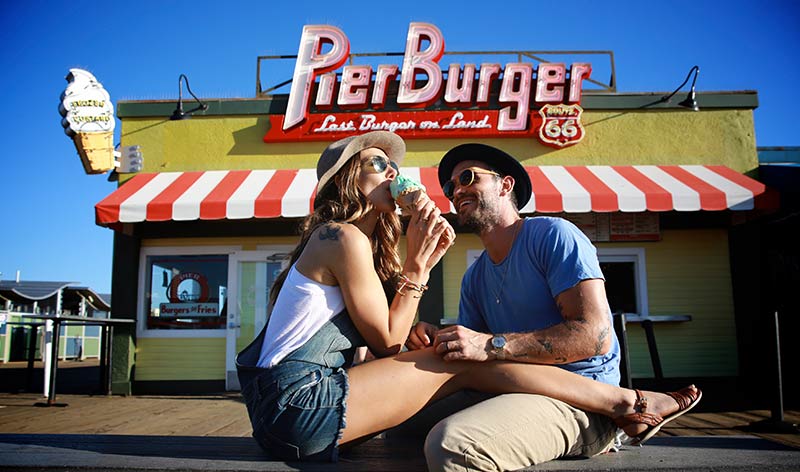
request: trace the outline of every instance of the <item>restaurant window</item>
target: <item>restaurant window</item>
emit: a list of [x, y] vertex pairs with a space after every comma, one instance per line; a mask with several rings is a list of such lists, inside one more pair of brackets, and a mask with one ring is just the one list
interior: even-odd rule
[[226, 327], [228, 264], [228, 256], [224, 254], [192, 254], [190, 255], [150, 255], [146, 257], [145, 275], [145, 324], [147, 330], [220, 330]]
[[612, 313], [626, 313], [646, 316], [648, 312], [645, 259], [644, 248], [599, 248], [598, 253], [601, 269], [604, 275], [606, 293]]

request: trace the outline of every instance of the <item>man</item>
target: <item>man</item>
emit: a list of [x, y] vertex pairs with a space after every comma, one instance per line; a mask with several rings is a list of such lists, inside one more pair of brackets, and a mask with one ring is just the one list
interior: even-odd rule
[[[495, 147], [475, 143], [461, 145], [446, 153], [439, 165], [438, 178], [457, 211], [459, 224], [476, 232], [486, 249], [466, 272], [462, 281], [458, 325], [440, 329], [422, 322], [413, 328], [407, 344], [411, 350], [431, 345], [447, 360], [489, 361], [500, 360], [555, 365], [609, 384], [619, 385], [619, 350], [595, 248], [582, 232], [566, 220], [548, 217], [520, 218], [519, 211], [531, 197], [530, 177], [516, 159]], [[561, 457], [593, 456], [607, 451], [614, 443], [617, 428], [609, 418], [577, 409], [559, 401], [538, 395], [508, 394], [487, 399], [445, 418], [433, 427], [426, 440], [425, 452], [430, 470], [515, 470]]]

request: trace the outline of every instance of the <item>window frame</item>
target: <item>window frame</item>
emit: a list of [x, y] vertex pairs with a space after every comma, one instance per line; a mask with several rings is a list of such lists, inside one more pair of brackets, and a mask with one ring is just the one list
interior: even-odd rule
[[649, 316], [649, 308], [646, 263], [646, 252], [644, 247], [623, 247], [621, 248], [597, 247], [597, 256], [600, 263], [607, 262], [633, 262], [634, 266], [634, 278], [637, 312], [636, 314], [645, 317]]
[[137, 337], [144, 338], [226, 338], [227, 327], [212, 329], [166, 329], [156, 330], [147, 328], [147, 310], [145, 296], [148, 267], [147, 260], [148, 256], [180, 256], [203, 255], [223, 255], [230, 258], [234, 252], [241, 250], [240, 246], [160, 246], [156, 247], [142, 247], [140, 253], [137, 313]]

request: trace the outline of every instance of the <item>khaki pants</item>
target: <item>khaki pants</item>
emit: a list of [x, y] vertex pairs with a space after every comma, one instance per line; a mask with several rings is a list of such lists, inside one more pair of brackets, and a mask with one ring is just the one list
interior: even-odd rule
[[397, 429], [408, 434], [409, 428], [427, 428], [439, 416], [451, 414], [434, 425], [425, 440], [425, 455], [430, 471], [500, 471], [515, 470], [565, 457], [591, 457], [607, 451], [614, 443], [617, 428], [608, 417], [579, 410], [560, 401], [539, 395], [521, 394], [506, 394], [493, 397], [475, 392], [460, 392], [433, 405], [427, 410]]

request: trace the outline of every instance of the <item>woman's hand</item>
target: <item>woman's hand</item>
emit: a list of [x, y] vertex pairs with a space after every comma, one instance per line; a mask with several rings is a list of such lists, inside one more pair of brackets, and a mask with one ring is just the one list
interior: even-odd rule
[[439, 220], [437, 224], [443, 225], [445, 229], [439, 238], [436, 248], [428, 260], [427, 269], [430, 270], [438, 263], [450, 247], [451, 247], [455, 244], [456, 234], [454, 230], [450, 224], [443, 216], [439, 216]]
[[438, 262], [454, 240], [455, 234], [448, 222], [441, 216], [441, 212], [431, 200], [427, 199], [419, 203], [412, 216], [406, 233], [407, 243], [407, 257], [404, 269], [410, 277], [415, 274], [422, 276], [424, 280], [413, 280], [414, 282], [423, 283], [427, 282], [428, 272]]
[[409, 333], [409, 336], [406, 342], [406, 347], [410, 350], [418, 350], [433, 345], [433, 340], [435, 339], [438, 328], [432, 324], [422, 321], [421, 321], [412, 327]]

